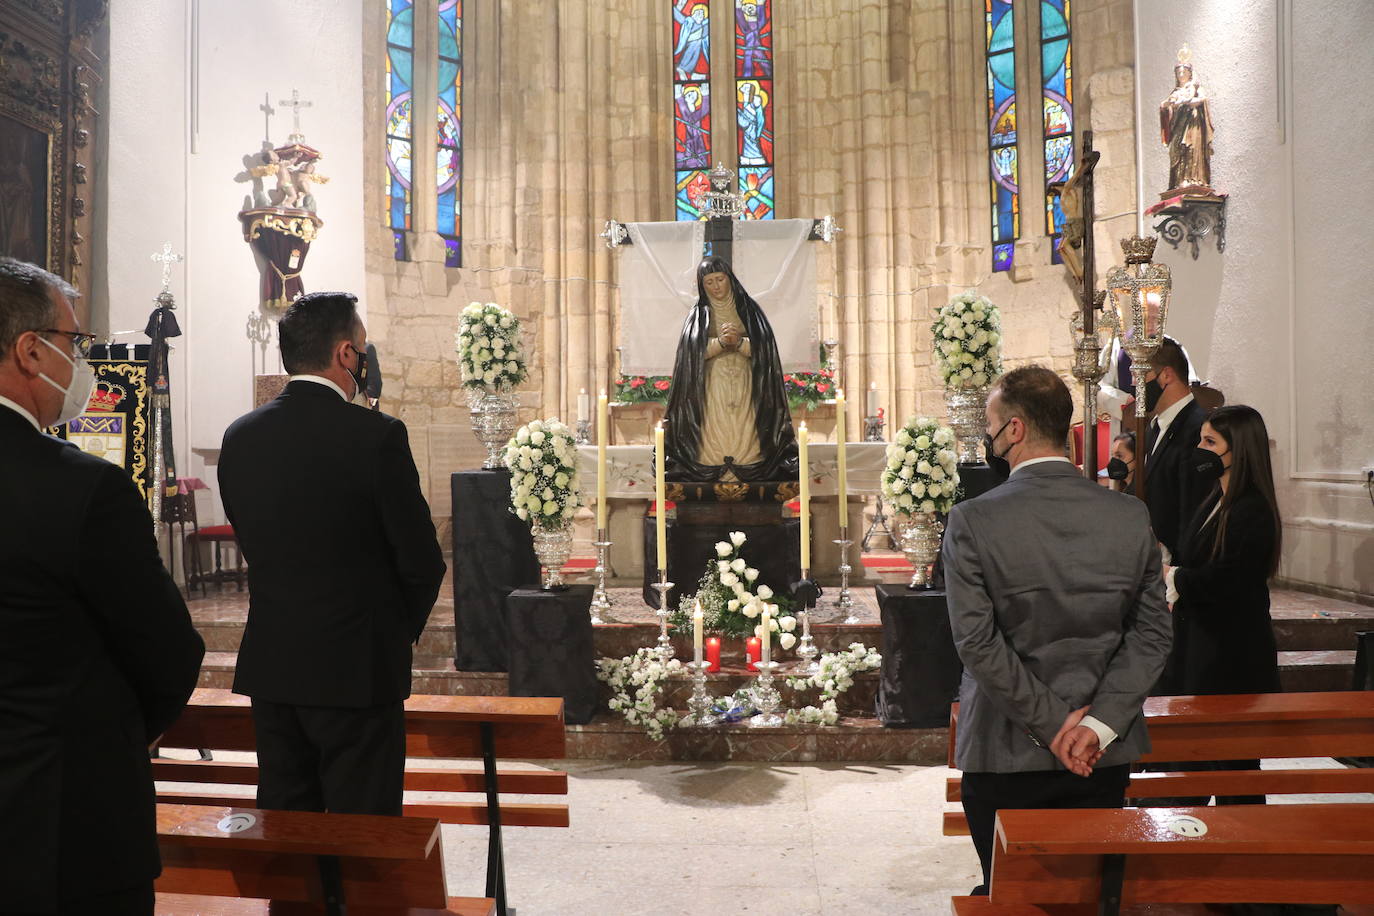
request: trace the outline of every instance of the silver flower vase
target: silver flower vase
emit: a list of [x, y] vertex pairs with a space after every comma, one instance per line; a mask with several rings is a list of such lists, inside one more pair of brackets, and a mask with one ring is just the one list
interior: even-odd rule
[[487, 457], [482, 467], [486, 469], [496, 469], [505, 467], [503, 452], [516, 427], [515, 395], [511, 392], [491, 391], [484, 389], [470, 389], [469, 396], [471, 423], [475, 434], [487, 450]]
[[918, 588], [928, 588], [934, 563], [940, 551], [943, 526], [932, 514], [918, 513], [909, 517], [906, 527], [901, 537], [901, 547], [904, 555], [913, 568], [913, 574], [908, 587], [913, 589]]
[[982, 460], [980, 449], [986, 430], [986, 402], [989, 390], [987, 386], [946, 388], [945, 395], [951, 426], [956, 433], [958, 460], [960, 464], [979, 464]]
[[562, 575], [562, 568], [570, 557], [573, 539], [571, 525], [552, 527], [535, 524], [532, 529], [534, 551], [542, 569], [542, 588], [547, 589], [563, 588], [565, 584]]

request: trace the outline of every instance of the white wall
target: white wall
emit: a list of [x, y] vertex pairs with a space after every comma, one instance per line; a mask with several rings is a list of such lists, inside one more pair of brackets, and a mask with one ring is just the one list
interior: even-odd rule
[[1225, 254], [1206, 243], [1198, 260], [1161, 242], [1157, 256], [1174, 269], [1175, 291], [1168, 327], [1194, 357], [1197, 372], [1224, 390], [1230, 403], [1247, 403], [1262, 411], [1275, 447], [1276, 475], [1285, 522], [1284, 577], [1374, 595], [1374, 511], [1361, 483], [1361, 467], [1374, 465], [1374, 377], [1369, 352], [1374, 335], [1374, 302], [1366, 276], [1374, 238], [1374, 175], [1367, 166], [1374, 140], [1374, 112], [1359, 93], [1374, 76], [1374, 5], [1365, 0], [1255, 2], [1251, 0], [1136, 0], [1142, 200], [1149, 207], [1168, 183], [1167, 152], [1159, 140], [1157, 106], [1173, 86], [1174, 55], [1184, 42], [1194, 51], [1194, 69], [1210, 98], [1216, 128], [1213, 185], [1229, 194]]
[[[301, 115], [306, 141], [324, 154], [318, 171], [332, 180], [315, 191], [324, 225], [307, 258], [303, 278], [307, 290], [340, 289], [356, 293], [365, 309], [363, 230], [362, 2], [251, 0], [141, 0], [111, 4], [108, 129], [110, 140], [107, 211], [109, 330], [142, 329], [159, 288], [159, 267], [148, 258], [166, 240], [187, 257], [172, 273], [183, 336], [172, 357], [177, 455], [180, 473], [213, 482], [214, 474], [191, 449], [218, 448], [226, 425], [252, 407], [253, 346], [246, 336], [246, 323], [258, 300], [258, 272], [236, 216], [250, 187], [233, 180], [245, 168], [241, 157], [260, 148], [264, 126], [259, 106], [266, 90], [277, 110], [270, 138], [280, 146], [291, 131], [291, 112], [276, 103], [296, 90], [314, 104]], [[276, 371], [275, 344], [269, 352], [268, 371]], [[141, 334], [119, 339], [142, 343]]]

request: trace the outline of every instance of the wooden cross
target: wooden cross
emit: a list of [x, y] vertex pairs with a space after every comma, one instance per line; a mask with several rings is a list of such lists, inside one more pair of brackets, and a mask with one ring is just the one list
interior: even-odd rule
[[292, 137], [301, 137], [300, 124], [300, 109], [312, 107], [312, 102], [300, 99], [298, 90], [293, 88], [291, 100], [279, 100], [279, 105], [293, 109], [293, 132]]
[[270, 93], [264, 92], [264, 103], [257, 108], [264, 113], [265, 119], [265, 129], [264, 140], [270, 144], [270, 119], [276, 110], [270, 105]]
[[173, 253], [171, 242], [165, 242], [160, 252], [156, 252], [151, 255], [151, 260], [162, 263], [162, 288], [164, 292], [169, 291], [171, 270], [172, 264], [183, 260], [184, 255]]

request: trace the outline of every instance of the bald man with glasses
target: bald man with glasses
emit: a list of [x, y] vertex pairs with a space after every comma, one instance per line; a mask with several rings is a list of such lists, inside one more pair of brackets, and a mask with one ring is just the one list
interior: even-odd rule
[[175, 584], [162, 565], [146, 505], [125, 471], [43, 431], [84, 412], [95, 379], [86, 360], [95, 337], [79, 328], [71, 300], [77, 293], [61, 279], [31, 264], [0, 257], [0, 550], [0, 850], [0, 913], [152, 914], [154, 880], [160, 871], [148, 746], [175, 720], [195, 686], [204, 649]]

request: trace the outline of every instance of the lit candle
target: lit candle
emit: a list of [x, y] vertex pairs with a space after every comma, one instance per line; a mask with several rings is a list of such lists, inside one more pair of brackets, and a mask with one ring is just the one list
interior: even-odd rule
[[694, 639], [694, 656], [695, 662], [699, 667], [703, 661], [703, 640], [704, 616], [702, 608], [698, 599], [695, 604], [693, 615]]
[[760, 658], [760, 648], [761, 640], [756, 636], [751, 636], [746, 639], [746, 667], [753, 670]]
[[589, 419], [589, 405], [590, 403], [589, 396], [585, 388], [580, 389], [577, 401], [577, 419], [579, 423]]
[[879, 406], [879, 394], [876, 381], [870, 383], [870, 387], [867, 396], [867, 416], [872, 417], [878, 416]]
[[838, 482], [838, 504], [839, 526], [842, 531], [847, 530], [847, 492], [846, 427], [846, 400], [844, 390], [838, 388], [836, 399], [836, 413], [837, 423], [836, 427]]
[[656, 536], [657, 560], [657, 568], [661, 573], [660, 580], [666, 580], [667, 557], [666, 552], [666, 512], [665, 479], [665, 446], [663, 425], [661, 421], [656, 425], [654, 436], [656, 467], [655, 472]]
[[797, 433], [799, 468], [800, 563], [803, 573], [810, 570], [810, 532], [809, 509], [810, 490], [809, 471], [809, 434], [806, 424], [802, 422]]
[[713, 673], [719, 672], [720, 668], [721, 641], [719, 637], [715, 636], [705, 638], [705, 657], [710, 666], [708, 672]]
[[604, 531], [607, 527], [607, 503], [606, 492], [607, 460], [608, 410], [607, 394], [603, 389], [598, 398], [597, 429], [597, 508], [596, 523], [599, 531]]
[[771, 618], [769, 606], [765, 605], [761, 615], [762, 627], [762, 643], [761, 645], [762, 655], [761, 654], [762, 664], [765, 668], [769, 665], [771, 657]]

